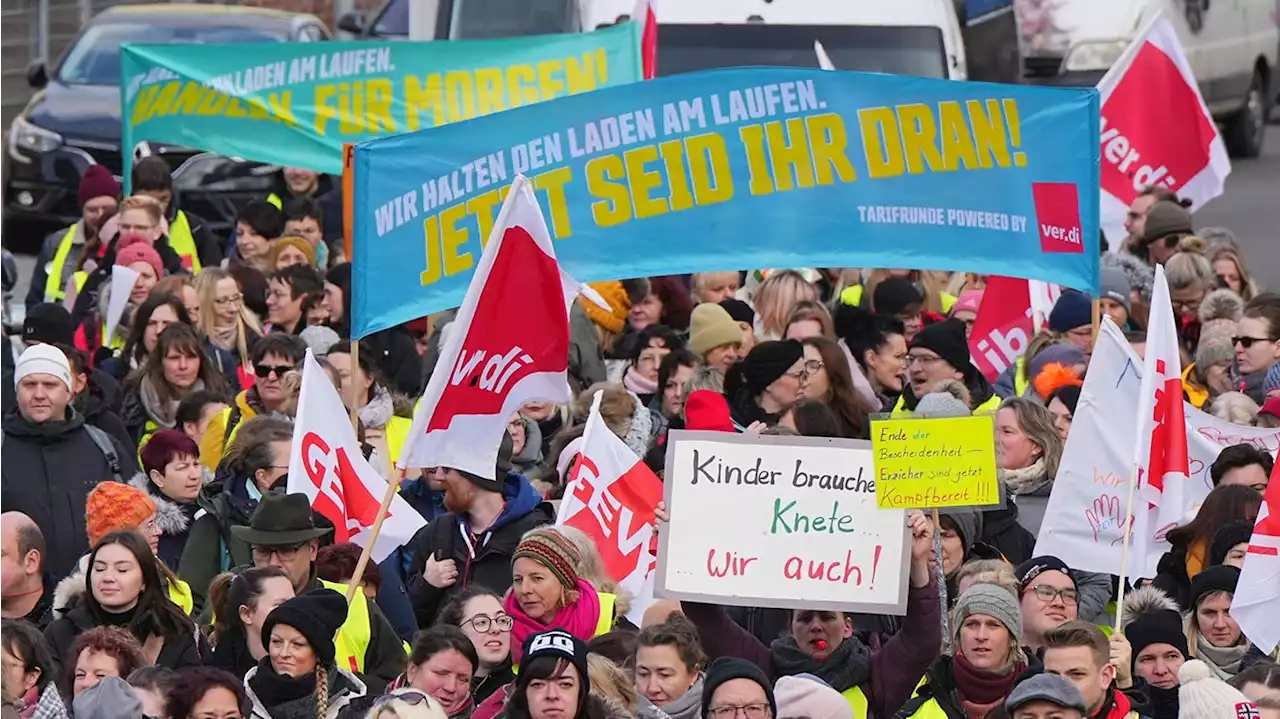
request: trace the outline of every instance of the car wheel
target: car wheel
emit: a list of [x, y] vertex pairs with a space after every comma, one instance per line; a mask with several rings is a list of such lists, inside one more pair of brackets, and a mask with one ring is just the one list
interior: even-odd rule
[[51, 230], [46, 226], [36, 221], [5, 217], [0, 235], [3, 239], [4, 248], [17, 255], [34, 255], [38, 254], [47, 235]]
[[1231, 157], [1252, 158], [1259, 156], [1263, 147], [1269, 107], [1265, 80], [1260, 70], [1255, 69], [1244, 106], [1225, 122], [1224, 142]]

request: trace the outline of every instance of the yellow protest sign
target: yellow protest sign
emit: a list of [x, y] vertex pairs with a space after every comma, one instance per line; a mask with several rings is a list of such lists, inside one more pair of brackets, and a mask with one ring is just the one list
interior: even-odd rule
[[872, 439], [876, 485], [877, 506], [882, 509], [970, 507], [997, 505], [1001, 502], [995, 461], [994, 424], [990, 416], [929, 419], [895, 419], [873, 422]]

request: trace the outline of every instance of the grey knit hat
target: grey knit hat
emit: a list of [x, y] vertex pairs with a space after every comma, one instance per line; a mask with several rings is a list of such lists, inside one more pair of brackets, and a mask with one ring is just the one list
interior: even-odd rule
[[1022, 628], [1022, 619], [1018, 601], [1009, 590], [994, 584], [980, 583], [972, 586], [958, 598], [953, 609], [953, 632], [958, 632], [966, 617], [977, 614], [993, 617], [1002, 623], [1010, 633], [1016, 643], [1021, 644]]
[[1089, 713], [1084, 699], [1077, 687], [1068, 680], [1059, 675], [1047, 673], [1040, 673], [1027, 678], [1016, 685], [1005, 701], [1005, 707], [1010, 716], [1020, 707], [1034, 701], [1046, 701], [1064, 708], [1074, 708], [1084, 715]]
[[1124, 271], [1116, 267], [1103, 266], [1100, 271], [1100, 298], [1105, 297], [1116, 301], [1123, 305], [1127, 312], [1131, 312], [1131, 287], [1129, 278]]

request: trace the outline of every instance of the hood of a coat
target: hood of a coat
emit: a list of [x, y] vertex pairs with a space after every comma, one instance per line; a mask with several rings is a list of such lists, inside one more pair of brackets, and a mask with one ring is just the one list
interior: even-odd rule
[[156, 517], [158, 526], [164, 534], [172, 535], [179, 534], [187, 530], [190, 520], [187, 512], [181, 504], [164, 496], [149, 479], [146, 474], [139, 472], [127, 483], [132, 486], [147, 493], [155, 503], [157, 507]]
[[35, 423], [25, 419], [16, 408], [4, 416], [1, 425], [5, 434], [28, 441], [44, 444], [51, 444], [61, 441], [65, 436], [82, 428], [85, 421], [84, 416], [68, 405], [65, 420], [53, 420], [41, 423]]

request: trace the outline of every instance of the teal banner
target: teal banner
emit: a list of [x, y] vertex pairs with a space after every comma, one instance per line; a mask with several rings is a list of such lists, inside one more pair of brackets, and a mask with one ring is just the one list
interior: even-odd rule
[[641, 80], [638, 24], [625, 23], [590, 33], [539, 36], [507, 39], [418, 42], [353, 42], [180, 45], [123, 45], [121, 52], [123, 141], [126, 149], [143, 140], [196, 148], [234, 157], [337, 174], [342, 172], [343, 144], [432, 128], [542, 101]]

